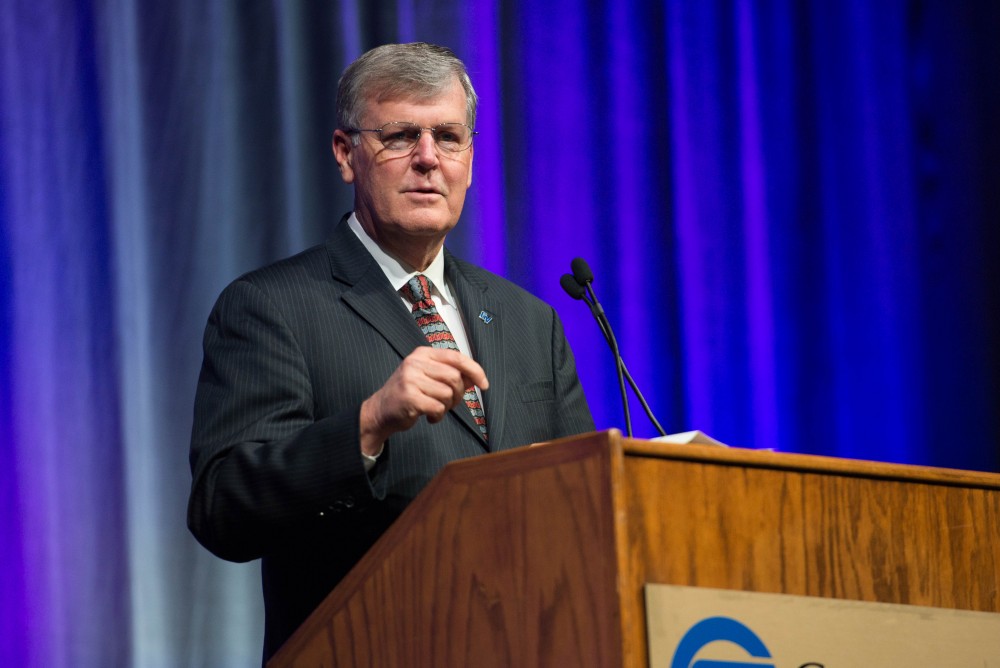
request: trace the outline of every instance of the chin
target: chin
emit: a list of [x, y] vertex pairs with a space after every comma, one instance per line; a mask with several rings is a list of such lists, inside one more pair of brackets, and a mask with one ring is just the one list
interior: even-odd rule
[[436, 235], [445, 234], [455, 227], [458, 219], [448, 214], [440, 212], [422, 211], [406, 212], [400, 217], [401, 227], [411, 234], [428, 235]]

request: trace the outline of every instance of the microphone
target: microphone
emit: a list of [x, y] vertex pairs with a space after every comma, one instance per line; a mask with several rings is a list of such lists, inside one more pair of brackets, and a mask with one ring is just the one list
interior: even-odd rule
[[586, 293], [585, 288], [580, 284], [576, 280], [571, 274], [563, 274], [560, 279], [560, 283], [564, 290], [575, 300], [583, 300]]
[[650, 421], [662, 437], [667, 434], [659, 423], [626, 366], [609, 321], [592, 287], [594, 276], [587, 262], [582, 258], [575, 258], [571, 263], [572, 275], [564, 274], [560, 279], [560, 284], [571, 298], [584, 301], [590, 308], [615, 358], [628, 436], [632, 436], [631, 421], [624, 381], [627, 380]]
[[574, 278], [581, 286], [585, 286], [593, 282], [594, 276], [588, 264], [583, 258], [578, 257], [571, 260], [571, 268]]

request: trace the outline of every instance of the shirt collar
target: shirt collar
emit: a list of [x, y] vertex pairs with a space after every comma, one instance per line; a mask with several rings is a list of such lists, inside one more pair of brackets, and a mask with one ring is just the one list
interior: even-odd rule
[[454, 305], [454, 301], [445, 280], [444, 273], [444, 258], [443, 247], [425, 271], [421, 272], [416, 271], [409, 265], [391, 255], [381, 248], [367, 233], [361, 225], [354, 211], [348, 218], [348, 225], [372, 256], [383, 271], [393, 288], [397, 293], [414, 276], [420, 273], [424, 274], [430, 280], [434, 287], [431, 293], [442, 299], [444, 303]]

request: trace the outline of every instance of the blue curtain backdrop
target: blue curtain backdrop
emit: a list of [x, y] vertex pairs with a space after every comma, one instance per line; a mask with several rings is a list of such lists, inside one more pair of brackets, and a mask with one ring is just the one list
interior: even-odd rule
[[[482, 99], [472, 197], [449, 246], [456, 252], [522, 284], [554, 305], [563, 317], [599, 428], [622, 427], [611, 357], [586, 309], [563, 294], [557, 281], [575, 255], [588, 258], [630, 368], [670, 432], [698, 428], [736, 446], [1000, 471], [1000, 40], [1000, 5], [990, 0], [709, 1], [539, 0], [255, 1], [5, 0], [0, 7], [0, 660], [3, 666], [250, 666], [259, 661], [262, 624], [257, 566], [222, 563], [197, 546], [186, 530], [187, 445], [203, 323], [220, 288], [242, 272], [319, 242], [352, 201], [329, 156], [336, 79], [347, 62], [377, 43], [420, 39], [449, 45], [467, 61]], [[638, 436], [654, 435], [639, 414]]]

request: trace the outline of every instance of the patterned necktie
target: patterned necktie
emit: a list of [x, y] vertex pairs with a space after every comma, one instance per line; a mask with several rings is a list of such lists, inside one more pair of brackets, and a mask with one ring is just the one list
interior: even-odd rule
[[[432, 347], [459, 350], [456, 341], [437, 309], [431, 297], [431, 284], [425, 275], [417, 274], [400, 290], [403, 295], [412, 305], [412, 314], [421, 330]], [[474, 387], [470, 387], [465, 390], [464, 399], [484, 439], [488, 439], [486, 421], [483, 408]]]

